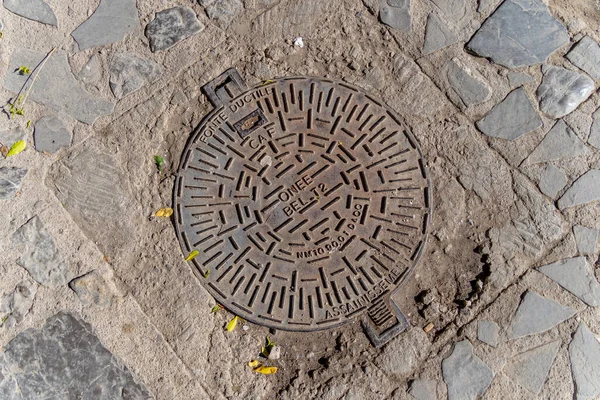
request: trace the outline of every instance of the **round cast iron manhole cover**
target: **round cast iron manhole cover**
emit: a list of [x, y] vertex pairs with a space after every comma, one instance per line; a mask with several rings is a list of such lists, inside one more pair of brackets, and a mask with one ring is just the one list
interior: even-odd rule
[[418, 145], [406, 124], [382, 102], [345, 83], [320, 78], [300, 77], [277, 79], [247, 90], [234, 69], [209, 88], [209, 98], [218, 106], [194, 131], [183, 153], [174, 193], [175, 225], [185, 255], [196, 249], [200, 253], [191, 263], [199, 280], [218, 302], [244, 319], [276, 329], [310, 331], [336, 327], [365, 312], [376, 328], [401, 319], [385, 299], [401, 285], [417, 262], [425, 244], [430, 212], [429, 182], [424, 160]]

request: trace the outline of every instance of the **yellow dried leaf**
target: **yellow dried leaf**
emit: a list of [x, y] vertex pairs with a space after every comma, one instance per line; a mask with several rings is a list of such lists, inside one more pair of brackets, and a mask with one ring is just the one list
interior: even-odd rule
[[26, 146], [26, 142], [22, 140], [19, 140], [13, 144], [6, 156], [7, 157], [13, 156], [18, 154], [24, 150], [25, 150]]
[[249, 362], [248, 361], [248, 366], [254, 369], [262, 365], [262, 363], [257, 360], [253, 360]]
[[211, 313], [215, 313], [219, 311], [222, 308], [224, 308], [220, 305], [218, 304], [212, 307], [214, 308], [211, 309]]
[[238, 322], [239, 317], [237, 316], [235, 316], [227, 325], [226, 330], [229, 332], [233, 331], [236, 327]]
[[174, 209], [166, 207], [168, 208], [162, 208], [158, 210], [155, 214], [156, 217], [169, 217], [173, 214], [173, 210]]
[[198, 250], [194, 250], [187, 256], [189, 257], [186, 257], [185, 261], [190, 261], [194, 259], [199, 253], [199, 251]]
[[278, 369], [277, 367], [260, 366], [258, 367], [253, 369], [254, 371], [258, 373], [267, 375], [276, 373]]

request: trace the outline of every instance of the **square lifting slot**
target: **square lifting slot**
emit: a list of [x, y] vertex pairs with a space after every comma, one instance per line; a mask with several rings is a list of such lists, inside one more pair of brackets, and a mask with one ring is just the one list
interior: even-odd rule
[[240, 137], [243, 139], [254, 131], [268, 122], [262, 111], [259, 109], [255, 110], [238, 121], [233, 125]]

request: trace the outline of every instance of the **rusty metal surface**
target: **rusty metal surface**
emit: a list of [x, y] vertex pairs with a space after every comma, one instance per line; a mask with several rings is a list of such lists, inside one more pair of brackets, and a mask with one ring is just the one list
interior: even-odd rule
[[200, 254], [190, 263], [198, 279], [216, 299], [234, 313], [248, 320], [277, 329], [311, 331], [338, 326], [362, 314], [380, 334], [394, 325], [406, 325], [406, 319], [390, 303], [390, 295], [401, 285], [417, 262], [424, 247], [431, 208], [429, 186], [425, 163], [417, 143], [406, 124], [387, 106], [350, 85], [321, 78], [296, 77], [276, 80], [243, 92], [235, 98], [213, 102], [219, 106], [194, 132], [184, 151], [174, 190], [175, 226], [185, 255], [196, 249]]

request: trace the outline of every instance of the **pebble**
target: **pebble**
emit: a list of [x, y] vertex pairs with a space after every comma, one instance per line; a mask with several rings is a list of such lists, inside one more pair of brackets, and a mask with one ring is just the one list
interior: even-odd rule
[[589, 329], [585, 323], [580, 323], [576, 332], [569, 346], [569, 353], [571, 364], [571, 370], [575, 384], [576, 396], [576, 400], [588, 400], [597, 399], [600, 394], [600, 343], [593, 333]]
[[523, 164], [528, 165], [564, 159], [571, 159], [580, 156], [590, 154], [591, 150], [585, 145], [573, 131], [563, 120], [559, 120], [550, 130], [543, 139], [528, 157]]
[[280, 359], [281, 355], [281, 346], [274, 346], [269, 354], [268, 359], [272, 360], [276, 360]]
[[228, 26], [237, 15], [243, 10], [244, 6], [241, 0], [215, 0], [215, 1], [206, 6], [206, 12], [209, 18], [216, 20], [224, 26]]
[[140, 23], [136, 4], [136, 0], [101, 0], [99, 5], [91, 16], [74, 30], [71, 34], [77, 43], [80, 51], [90, 48], [107, 45], [121, 41], [126, 35], [132, 32], [139, 27]]
[[535, 394], [539, 394], [547, 378], [561, 345], [560, 339], [546, 344], [517, 355], [509, 360], [503, 371], [513, 380], [526, 389]]
[[484, 394], [494, 377], [494, 372], [478, 357], [473, 352], [473, 347], [468, 340], [464, 340], [455, 344], [453, 352], [450, 356], [443, 360], [442, 365], [443, 378], [448, 388], [448, 400], [475, 400]]
[[489, 58], [496, 63], [509, 68], [513, 68], [532, 65], [544, 62], [557, 49], [569, 42], [569, 36], [565, 27], [553, 17], [543, 0], [505, 0], [484, 23], [466, 45], [468, 49], [482, 57]]
[[145, 33], [149, 40], [151, 51], [154, 52], [167, 49], [187, 38], [204, 30], [204, 26], [198, 19], [196, 14], [191, 8], [183, 6], [178, 6], [155, 13], [155, 19], [146, 26]]
[[488, 136], [509, 140], [515, 140], [524, 135], [542, 126], [542, 121], [532, 104], [524, 89], [521, 87], [510, 92], [505, 99], [493, 107], [489, 113], [476, 123], [477, 128]]
[[379, 14], [381, 22], [393, 28], [409, 32], [411, 28], [410, 0], [380, 0], [380, 12]]
[[296, 47], [303, 48], [304, 46], [303, 38], [301, 37], [296, 37], [293, 42], [293, 45]]
[[59, 25], [55, 14], [49, 5], [42, 0], [4, 0], [3, 3], [4, 8], [5, 8], [13, 13], [25, 18], [35, 21], [54, 26]]
[[445, 66], [445, 72], [448, 82], [453, 90], [461, 100], [462, 106], [467, 107], [481, 103], [489, 98], [491, 94], [491, 91], [489, 87], [483, 80], [473, 76], [470, 70], [459, 65], [455, 59], [447, 62]]
[[110, 73], [109, 85], [116, 98], [120, 99], [140, 89], [143, 85], [154, 83], [162, 76], [163, 70], [161, 66], [154, 62], [141, 57], [134, 53], [117, 53], [112, 58], [109, 69]]
[[499, 334], [500, 330], [499, 325], [492, 321], [478, 321], [477, 339], [493, 347], [497, 347], [499, 342]]
[[4, 200], [9, 199], [14, 197], [16, 193], [20, 188], [22, 182], [28, 170], [23, 168], [5, 167], [0, 167], [0, 200]]
[[543, 77], [541, 85], [537, 88], [537, 95], [541, 111], [553, 118], [560, 118], [572, 112], [594, 92], [594, 82], [588, 77], [573, 71], [560, 67], [545, 65], [543, 69]]
[[101, 66], [98, 55], [94, 53], [90, 58], [83, 68], [79, 71], [78, 76], [79, 80], [87, 84], [91, 84], [95, 83], [100, 79], [102, 75], [102, 71]]
[[557, 196], [560, 191], [564, 188], [568, 181], [565, 173], [560, 169], [556, 167], [552, 164], [548, 164], [541, 174], [539, 185], [540, 191], [547, 196], [553, 199]]
[[584, 71], [595, 80], [600, 80], [600, 47], [590, 36], [584, 36], [579, 42], [572, 47], [565, 57], [574, 65]]
[[429, 14], [427, 21], [424, 44], [422, 52], [423, 55], [427, 55], [458, 42], [458, 38], [435, 14]]
[[599, 234], [599, 230], [579, 225], [575, 225], [573, 229], [578, 252], [583, 255], [591, 255], [595, 253], [597, 245]]
[[566, 259], [555, 263], [539, 267], [538, 271], [544, 274], [587, 304], [594, 307], [600, 306], [600, 285], [594, 275], [595, 274], [584, 256], [574, 258]]
[[63, 147], [68, 147], [71, 145], [72, 137], [72, 133], [67, 128], [63, 121], [56, 117], [52, 116], [47, 116], [42, 118], [35, 123], [34, 135], [35, 149], [40, 152], [55, 153]]
[[547, 331], [571, 317], [577, 312], [571, 308], [563, 306], [555, 301], [545, 298], [532, 291], [527, 291], [512, 319], [508, 331], [508, 338], [515, 339]]
[[600, 170], [590, 170], [578, 178], [573, 184], [558, 201], [558, 208], [561, 210], [575, 206], [589, 203], [593, 201], [600, 200], [600, 185], [597, 183], [600, 182]]

